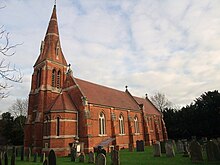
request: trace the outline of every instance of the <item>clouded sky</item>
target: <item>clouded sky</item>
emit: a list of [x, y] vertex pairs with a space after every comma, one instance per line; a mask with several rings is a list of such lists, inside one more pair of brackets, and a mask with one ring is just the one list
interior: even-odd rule
[[[147, 92], [150, 96], [158, 91], [164, 93], [170, 101], [177, 105], [183, 106], [190, 103], [197, 97], [209, 90], [220, 90], [220, 78], [219, 74], [220, 66], [220, 0], [214, 0], [131, 0], [133, 1], [121, 0], [57, 0], [57, 12], [62, 49], [67, 61], [71, 64], [74, 76], [89, 81], [118, 89], [124, 91], [127, 84], [131, 94], [143, 97]], [[16, 55], [5, 59], [21, 69], [23, 76], [23, 83], [19, 84], [13, 84], [9, 91], [9, 97], [0, 101], [1, 111], [6, 111], [15, 99], [27, 97], [30, 91], [31, 77], [33, 70], [33, 66], [39, 54], [41, 42], [44, 38], [52, 11], [54, 0], [0, 0], [0, 6], [7, 6], [0, 10], [0, 23], [10, 34], [10, 39], [11, 43], [24, 43], [16, 48]]]

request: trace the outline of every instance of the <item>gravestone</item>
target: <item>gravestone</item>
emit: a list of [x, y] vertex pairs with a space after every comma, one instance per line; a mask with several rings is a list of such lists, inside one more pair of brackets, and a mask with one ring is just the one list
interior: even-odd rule
[[129, 152], [133, 152], [134, 151], [134, 147], [133, 144], [129, 143]]
[[144, 141], [142, 140], [139, 141], [138, 139], [136, 142], [136, 151], [139, 152], [144, 152]]
[[11, 165], [15, 165], [16, 163], [16, 153], [14, 153], [16, 152], [12, 153], [11, 160]]
[[46, 158], [43, 163], [43, 165], [48, 165], [48, 160]]
[[76, 161], [77, 153], [76, 148], [72, 148], [71, 151], [71, 161], [75, 162]]
[[85, 154], [82, 152], [79, 156], [79, 162], [83, 162], [84, 164], [85, 160]]
[[54, 150], [50, 150], [48, 157], [48, 164], [51, 165], [56, 165], [56, 156]]
[[165, 141], [161, 141], [160, 143], [161, 149], [161, 153], [166, 153], [165, 144], [167, 143]]
[[33, 162], [37, 162], [38, 155], [37, 151], [34, 155], [34, 158]]
[[160, 157], [161, 155], [161, 151], [160, 142], [155, 142], [157, 143], [153, 144], [153, 153], [154, 157]]
[[31, 157], [31, 148], [28, 148], [27, 155], [27, 161], [30, 161]]
[[176, 145], [177, 153], [183, 153], [184, 151], [184, 146], [182, 142], [183, 141], [178, 140]]
[[95, 163], [95, 155], [91, 150], [89, 153], [88, 159], [88, 163]]
[[166, 156], [169, 157], [174, 157], [175, 155], [174, 148], [173, 147], [173, 143], [167, 142], [165, 145], [166, 152]]
[[117, 150], [113, 150], [111, 153], [111, 159], [112, 165], [120, 165], [120, 161], [119, 152]]
[[96, 165], [106, 165], [106, 156], [103, 154], [101, 153], [97, 155], [96, 160]]
[[211, 140], [209, 141], [208, 142], [206, 146], [206, 150], [207, 156], [208, 161], [216, 161], [220, 160], [220, 150], [218, 145], [217, 142]]
[[198, 162], [202, 162], [203, 160], [202, 149], [201, 145], [196, 141], [194, 139], [190, 144], [189, 149], [191, 161], [195, 163]]
[[104, 149], [102, 149], [101, 152], [103, 154], [106, 156], [106, 150]]
[[0, 152], [0, 165], [2, 165], [2, 152]]
[[[16, 153], [16, 147], [14, 145], [12, 149], [12, 154], [17, 154]], [[15, 155], [15, 156], [16, 156], [17, 155]]]
[[24, 147], [22, 145], [21, 150], [21, 161], [24, 161]]
[[183, 141], [183, 145], [184, 149], [183, 157], [189, 157], [188, 144], [186, 140], [184, 143]]
[[8, 165], [8, 155], [6, 151], [4, 154], [4, 165]]
[[46, 158], [46, 154], [44, 153], [41, 154], [41, 158], [40, 162], [44, 162]]

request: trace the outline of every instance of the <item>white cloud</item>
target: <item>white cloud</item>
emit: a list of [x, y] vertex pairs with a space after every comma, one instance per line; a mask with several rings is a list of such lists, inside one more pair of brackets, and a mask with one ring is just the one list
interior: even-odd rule
[[[220, 35], [219, 31], [220, 27], [220, 2], [217, 0], [186, 0], [176, 1], [170, 0], [164, 1], [158, 0], [116, 1], [100, 0], [87, 1], [75, 0], [64, 0], [57, 2], [57, 11], [62, 48], [68, 63], [72, 63], [72, 68], [75, 76], [86, 80], [106, 85], [123, 91], [128, 84], [130, 92], [141, 97], [147, 93], [151, 95], [156, 91], [160, 91], [166, 94], [173, 103], [181, 105], [185, 105], [191, 102], [202, 93], [206, 91], [215, 89], [220, 90], [219, 85], [220, 79], [218, 75], [220, 59], [219, 55]], [[16, 56], [10, 60], [20, 68], [24, 74], [23, 84], [15, 84], [13, 89], [10, 93], [10, 97], [0, 102], [2, 108], [6, 111], [12, 100], [23, 97], [27, 97], [30, 90], [30, 81], [33, 70], [32, 66], [37, 58], [39, 53], [40, 42], [44, 37], [52, 11], [53, 1], [34, 0], [32, 1], [19, 1], [5, 0], [6, 7], [0, 11], [0, 18], [1, 22], [11, 34], [11, 40], [15, 43], [25, 42], [22, 45], [16, 48]]]

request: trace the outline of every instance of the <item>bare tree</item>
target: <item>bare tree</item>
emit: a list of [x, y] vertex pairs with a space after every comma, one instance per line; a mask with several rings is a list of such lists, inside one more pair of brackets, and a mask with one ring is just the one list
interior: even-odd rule
[[28, 103], [28, 99], [26, 98], [24, 99], [16, 99], [16, 101], [11, 105], [13, 106], [9, 107], [9, 112], [16, 118], [20, 116], [25, 116], [27, 115]]
[[9, 109], [9, 111], [18, 121], [18, 123], [21, 129], [22, 128], [23, 130], [24, 126], [24, 122], [27, 114], [28, 108], [28, 100], [27, 98], [25, 99], [17, 99], [12, 105]]
[[164, 109], [172, 106], [172, 103], [166, 98], [165, 94], [158, 92], [157, 92], [152, 96], [151, 95], [150, 99], [155, 106], [156, 106], [158, 110], [162, 112]]
[[[23, 77], [19, 69], [18, 69], [14, 66], [11, 65], [6, 59], [15, 54], [14, 48], [21, 44], [17, 44], [11, 45], [9, 41], [9, 32], [7, 32], [4, 28], [4, 26], [1, 26], [0, 29], [0, 69], [0, 99], [7, 97], [8, 95], [7, 89], [11, 87], [12, 86], [10, 82], [17, 82], [21, 83], [22, 81], [22, 77]], [[2, 8], [0, 5], [0, 9], [4, 8], [4, 5]]]

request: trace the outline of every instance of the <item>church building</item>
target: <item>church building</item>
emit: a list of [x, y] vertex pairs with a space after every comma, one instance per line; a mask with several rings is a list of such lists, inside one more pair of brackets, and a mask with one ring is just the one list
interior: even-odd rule
[[126, 87], [125, 91], [121, 91], [74, 77], [70, 67], [68, 64], [62, 51], [59, 35], [58, 24], [56, 12], [56, 5], [54, 5], [53, 11], [49, 23], [44, 40], [42, 41], [39, 55], [34, 65], [34, 69], [32, 77], [31, 89], [29, 95], [28, 115], [25, 126], [25, 132], [24, 143], [25, 149], [32, 147], [33, 152], [43, 153], [44, 152], [48, 153], [52, 148], [58, 156], [66, 156], [70, 153], [71, 145], [75, 141], [77, 136], [79, 139], [79, 143], [83, 144], [84, 152], [94, 151], [94, 147], [101, 146], [105, 147], [116, 146], [120, 149], [122, 148], [135, 147], [137, 140], [143, 140], [147, 146], [157, 141], [162, 141], [167, 139], [167, 134], [165, 125], [162, 114], [151, 102], [148, 98], [144, 98], [133, 96]]

